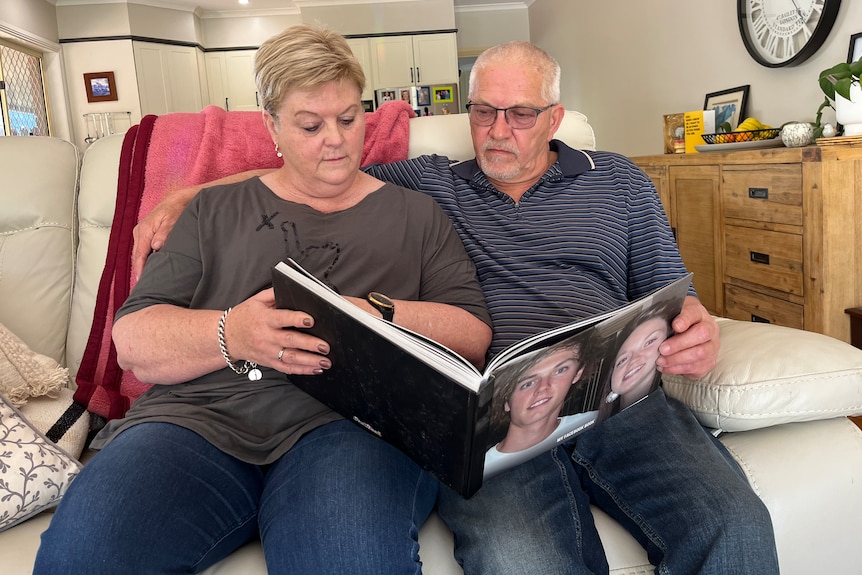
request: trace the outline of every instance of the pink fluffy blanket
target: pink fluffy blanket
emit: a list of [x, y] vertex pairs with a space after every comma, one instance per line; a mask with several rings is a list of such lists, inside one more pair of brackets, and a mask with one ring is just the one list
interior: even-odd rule
[[[99, 287], [91, 332], [76, 379], [75, 401], [86, 406], [90, 412], [108, 419], [122, 417], [134, 400], [149, 387], [118, 367], [110, 333], [114, 314], [127, 297], [134, 283], [131, 272], [132, 230], [139, 220], [144, 217], [172, 190], [203, 183], [248, 170], [280, 167], [283, 161], [277, 157], [259, 112], [228, 112], [213, 105], [198, 113], [173, 113], [160, 116], [146, 116], [126, 133], [121, 154], [116, 205], [105, 266]], [[366, 131], [361, 164], [384, 163], [407, 159], [409, 118], [416, 115], [407, 102], [391, 101], [372, 113], [366, 113]]]

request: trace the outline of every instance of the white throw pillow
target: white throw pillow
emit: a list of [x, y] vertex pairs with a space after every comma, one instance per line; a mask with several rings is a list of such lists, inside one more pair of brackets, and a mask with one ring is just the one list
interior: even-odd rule
[[806, 421], [862, 414], [862, 351], [844, 342], [821, 334], [769, 324], [718, 318], [721, 331], [721, 347], [716, 367], [701, 380], [689, 380], [681, 376], [663, 375], [663, 386], [667, 394], [682, 401], [690, 407], [703, 425], [727, 431], [745, 431], [784, 423]]
[[6, 398], [0, 395], [0, 531], [5, 530], [41, 512], [58, 504], [71, 482], [81, 469], [80, 463], [70, 456], [35, 429]]

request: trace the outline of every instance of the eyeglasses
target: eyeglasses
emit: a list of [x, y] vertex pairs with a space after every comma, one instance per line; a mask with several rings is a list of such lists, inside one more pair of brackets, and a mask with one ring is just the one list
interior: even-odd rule
[[534, 127], [537, 121], [538, 115], [556, 105], [552, 104], [542, 108], [522, 107], [497, 108], [488, 105], [469, 103], [466, 106], [471, 123], [478, 126], [487, 127], [493, 125], [496, 120], [498, 112], [503, 112], [507, 124], [513, 129], [528, 129]]

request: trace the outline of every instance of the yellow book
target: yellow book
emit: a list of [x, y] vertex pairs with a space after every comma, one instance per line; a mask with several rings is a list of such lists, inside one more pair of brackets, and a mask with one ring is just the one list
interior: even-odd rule
[[715, 133], [715, 110], [699, 110], [684, 113], [684, 119], [685, 141], [685, 153], [698, 153], [694, 146], [705, 145], [702, 135]]

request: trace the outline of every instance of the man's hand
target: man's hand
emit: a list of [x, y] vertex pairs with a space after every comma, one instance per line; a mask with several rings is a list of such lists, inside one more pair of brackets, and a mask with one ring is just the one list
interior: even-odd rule
[[133, 231], [132, 273], [135, 278], [140, 277], [147, 258], [151, 252], [161, 249], [171, 229], [187, 204], [199, 191], [201, 187], [194, 187], [175, 191], [160, 202], [148, 215], [138, 222]]
[[152, 251], [157, 251], [163, 246], [168, 235], [182, 211], [200, 190], [204, 188], [243, 181], [255, 176], [262, 176], [273, 171], [273, 168], [247, 171], [234, 174], [203, 184], [168, 192], [167, 196], [145, 217], [137, 224], [133, 231], [132, 272], [135, 278], [140, 277], [147, 258]]
[[675, 334], [660, 346], [660, 355], [657, 364], [660, 372], [670, 374], [680, 374], [690, 379], [697, 379], [706, 375], [716, 364], [720, 345], [719, 338], [719, 326], [697, 298], [688, 296], [679, 315], [673, 320], [672, 324]]

